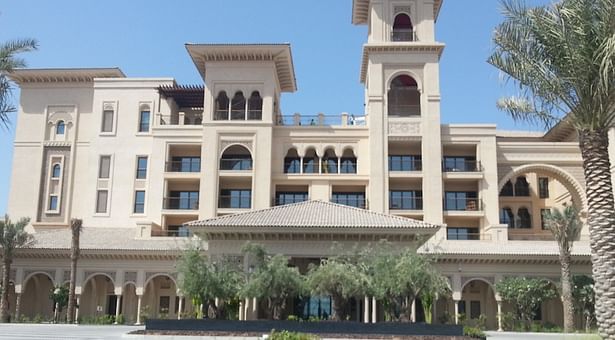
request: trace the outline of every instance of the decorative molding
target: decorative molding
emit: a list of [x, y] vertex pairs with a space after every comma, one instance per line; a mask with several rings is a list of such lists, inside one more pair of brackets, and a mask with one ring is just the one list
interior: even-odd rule
[[97, 275], [104, 275], [110, 277], [113, 281], [113, 283], [115, 283], [116, 277], [116, 272], [114, 271], [85, 271], [84, 273], [84, 277], [86, 280], [91, 278]]
[[146, 272], [145, 275], [145, 282], [148, 282], [153, 278], [157, 276], [165, 276], [171, 278], [176, 284], [177, 278], [177, 272], [171, 272], [173, 273], [156, 271], [154, 272]]
[[63, 282], [70, 281], [70, 275], [71, 271], [69, 270], [64, 270], [63, 273]]
[[412, 9], [411, 6], [395, 6], [394, 9], [394, 16], [395, 16], [400, 13], [405, 13], [409, 15], [412, 13]]
[[35, 269], [31, 269], [29, 270], [25, 270], [24, 273], [24, 284], [30, 277], [30, 276], [36, 273], [42, 273], [47, 274], [51, 280], [55, 285], [55, 279], [54, 281], [55, 274], [55, 270], [45, 269], [47, 270]]
[[42, 144], [46, 147], [71, 147], [72, 143], [69, 141], [46, 141]]
[[219, 144], [219, 154], [222, 155], [223, 151], [228, 147], [232, 146], [233, 145], [239, 145], [244, 147], [249, 150], [253, 158], [253, 141], [251, 140], [221, 140]]
[[420, 135], [421, 131], [421, 126], [420, 122], [389, 122], [388, 127], [388, 133], [391, 135]]
[[132, 282], [136, 283], [137, 279], [137, 272], [135, 271], [131, 271], [129, 272], [125, 272], [124, 277], [124, 284], [129, 283], [127, 282]]
[[461, 283], [462, 291], [468, 283], [475, 280], [484, 282], [488, 283], [492, 288], [495, 284], [495, 277], [487, 276], [462, 276], [461, 279]]

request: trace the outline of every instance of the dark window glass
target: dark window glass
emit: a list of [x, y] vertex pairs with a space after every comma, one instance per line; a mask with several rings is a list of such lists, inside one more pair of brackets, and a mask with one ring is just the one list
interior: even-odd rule
[[144, 213], [145, 195], [145, 191], [136, 191], [135, 194], [135, 199], [133, 212], [136, 213]]
[[149, 132], [150, 122], [150, 111], [148, 110], [143, 110], [140, 112], [139, 125], [139, 132]]
[[332, 308], [331, 298], [328, 296], [311, 296], [307, 297], [295, 298], [294, 309], [294, 315], [295, 315], [302, 319], [307, 320], [311, 318], [323, 319], [327, 319], [331, 316]]
[[510, 180], [506, 182], [500, 192], [500, 196], [506, 197], [510, 197], [514, 196], [513, 185], [511, 181]]
[[480, 317], [481, 313], [481, 306], [480, 301], [470, 301], [470, 319], [477, 319]]
[[96, 213], [105, 213], [107, 212], [108, 192], [107, 190], [98, 190], [97, 192]]
[[466, 312], [466, 305], [465, 300], [460, 300], [458, 304], [458, 313], [461, 314], [465, 314]]
[[167, 234], [168, 236], [181, 237], [191, 237], [192, 233], [190, 232], [189, 228], [182, 225], [169, 225], [167, 228]]
[[328, 173], [334, 174], [338, 173], [337, 166], [338, 168], [338, 158], [334, 157], [323, 157], [321, 164], [322, 166], [322, 173], [325, 174], [330, 174]]
[[160, 296], [159, 301], [159, 313], [163, 314], [167, 314], [169, 313], [170, 303], [170, 297], [168, 296]]
[[443, 160], [443, 170], [446, 172], [470, 172], [477, 171], [477, 163], [475, 157], [455, 157], [445, 156]]
[[254, 91], [251, 95], [248, 101], [248, 120], [261, 120], [262, 118], [262, 107], [263, 101], [258, 91]]
[[475, 211], [479, 210], [478, 201], [476, 192], [445, 192], [445, 200], [444, 204], [445, 206], [445, 210], [452, 211]]
[[352, 157], [343, 157], [345, 158], [341, 158], [340, 163], [341, 161], [340, 173], [348, 174], [349, 173], [357, 173], [357, 162], [356, 158]]
[[542, 198], [549, 198], [549, 178], [545, 177], [541, 177], [538, 179], [539, 189], [539, 197]]
[[141, 157], [137, 157], [137, 163], [136, 178], [139, 179], [145, 179], [147, 176], [147, 168], [148, 158], [145, 156], [139, 156]]
[[52, 170], [52, 178], [56, 179], [60, 178], [61, 172], [61, 168], [60, 164], [54, 164]]
[[389, 208], [392, 210], [423, 210], [422, 191], [418, 190], [400, 191], [395, 190], [391, 190], [389, 197]]
[[225, 91], [221, 91], [218, 95], [216, 99], [216, 110], [214, 114], [214, 120], [228, 120], [229, 114], [228, 109], [229, 111], [229, 99]]
[[417, 116], [421, 114], [420, 103], [420, 92], [418, 91], [417, 82], [411, 77], [407, 75], [401, 75], [392, 80], [388, 94], [388, 116], [403, 117]]
[[318, 167], [319, 161], [318, 157], [312, 157], [310, 158], [304, 158], [303, 161], [303, 172], [306, 173], [318, 173]]
[[331, 201], [334, 203], [351, 206], [359, 208], [366, 208], [366, 201], [364, 192], [333, 192]]
[[527, 197], [530, 196], [529, 185], [525, 177], [518, 177], [516, 181], [514, 186], [515, 196]]
[[419, 171], [422, 169], [421, 162], [421, 156], [415, 155], [389, 155], [389, 171]]
[[58, 196], [54, 195], [53, 195], [49, 197], [49, 205], [48, 210], [53, 211], [57, 211], [58, 209]]
[[219, 208], [247, 209], [251, 208], [251, 189], [224, 189], [220, 191]]
[[166, 206], [167, 209], [186, 210], [194, 210], [198, 209], [199, 195], [199, 191], [171, 191], [167, 200]]
[[531, 216], [527, 208], [520, 208], [518, 211], [517, 215], [517, 219], [518, 219], [516, 224], [518, 228], [525, 229], [531, 229], [532, 227]]
[[447, 228], [447, 240], [479, 240], [480, 236], [478, 228]]
[[171, 172], [200, 172], [201, 161], [200, 157], [195, 157], [181, 156], [179, 157], [173, 157], [172, 160], [167, 169]]
[[234, 171], [245, 170], [252, 170], [252, 159], [250, 155], [223, 155], [220, 161], [220, 170], [230, 170]]
[[231, 105], [231, 120], [245, 120], [246, 100], [242, 92], [238, 91], [239, 92], [236, 92], [232, 100]]
[[275, 206], [276, 205], [283, 205], [296, 203], [303, 202], [308, 200], [308, 193], [306, 192], [276, 192]]
[[500, 224], [507, 224], [509, 228], [514, 228], [515, 226], [515, 218], [512, 209], [508, 208], [502, 208], [500, 211]]
[[58, 121], [56, 127], [56, 134], [59, 135], [64, 135], [65, 133], [65, 125], [64, 121]]
[[300, 173], [301, 171], [301, 162], [300, 158], [292, 157], [286, 157], [284, 161], [284, 173]]

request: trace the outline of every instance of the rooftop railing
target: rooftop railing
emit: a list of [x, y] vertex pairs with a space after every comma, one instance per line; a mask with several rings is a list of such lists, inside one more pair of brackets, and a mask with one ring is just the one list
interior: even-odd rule
[[203, 114], [199, 112], [200, 113], [188, 112], [189, 113], [181, 112], [176, 113], [166, 114], [156, 113], [156, 120], [157, 126], [164, 126], [175, 125], [186, 126], [198, 126], [202, 124]]
[[356, 115], [345, 113], [340, 114], [342, 115], [326, 115], [322, 113], [314, 115], [304, 115], [297, 113], [290, 115], [276, 115], [276, 125], [281, 126], [300, 126], [311, 127], [334, 126], [367, 126], [367, 117], [363, 115]]

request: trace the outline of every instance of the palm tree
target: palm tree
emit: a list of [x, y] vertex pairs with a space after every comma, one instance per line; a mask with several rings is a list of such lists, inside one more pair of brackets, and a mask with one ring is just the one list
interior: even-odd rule
[[15, 40], [0, 44], [0, 125], [7, 127], [9, 123], [9, 114], [16, 111], [16, 107], [10, 103], [10, 96], [12, 87], [12, 83], [8, 77], [8, 75], [16, 69], [25, 67], [26, 65], [25, 61], [21, 58], [17, 57], [18, 54], [31, 51], [37, 49], [37, 44], [36, 40], [30, 39], [23, 39], [21, 40]]
[[72, 237], [71, 246], [71, 266], [69, 287], [69, 291], [67, 313], [67, 322], [70, 324], [74, 322], [75, 311], [76, 307], [76, 298], [75, 294], [76, 280], [77, 262], [79, 257], [80, 251], [79, 240], [80, 242], [80, 234], [82, 230], [82, 219], [71, 219], [71, 226]]
[[504, 20], [496, 29], [494, 35], [495, 50], [487, 61], [502, 71], [506, 80], [513, 80], [520, 95], [499, 100], [498, 107], [506, 112], [516, 120], [543, 124], [547, 127], [559, 122], [570, 125], [577, 130], [582, 155], [588, 207], [588, 219], [594, 278], [596, 282], [596, 310], [600, 333], [606, 338], [615, 339], [615, 214], [608, 146], [608, 130], [613, 127], [615, 116], [615, 0], [563, 0], [549, 5], [531, 8], [518, 0], [502, 0]]
[[16, 249], [26, 247], [32, 243], [32, 236], [24, 230], [29, 222], [29, 218], [22, 218], [14, 224], [6, 214], [4, 220], [0, 220], [0, 245], [2, 249], [3, 272], [2, 279], [2, 292], [0, 300], [0, 321], [5, 323], [10, 321], [10, 313], [8, 303], [11, 265], [13, 260]]
[[561, 279], [562, 299], [564, 315], [564, 332], [571, 332], [574, 328], [574, 302], [572, 294], [571, 255], [573, 243], [579, 236], [582, 225], [577, 210], [572, 206], [566, 206], [561, 210], [553, 208], [544, 215], [546, 225], [554, 236], [559, 248], [559, 258], [561, 265]]

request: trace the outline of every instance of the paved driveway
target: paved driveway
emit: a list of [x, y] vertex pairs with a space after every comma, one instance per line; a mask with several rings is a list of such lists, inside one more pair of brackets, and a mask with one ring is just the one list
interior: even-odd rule
[[600, 340], [600, 336], [585, 334], [571, 334], [549, 333], [527, 333], [505, 332], [485, 332], [488, 336], [488, 340], [556, 340]]
[[143, 329], [143, 327], [133, 326], [117, 326], [61, 325], [39, 324], [4, 324], [0, 326], [0, 339], [24, 340], [26, 339], [49, 340], [58, 340], [62, 339], [71, 340], [81, 339], [86, 340], [113, 340], [122, 339], [122, 335], [128, 332], [139, 329]]

